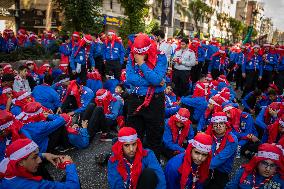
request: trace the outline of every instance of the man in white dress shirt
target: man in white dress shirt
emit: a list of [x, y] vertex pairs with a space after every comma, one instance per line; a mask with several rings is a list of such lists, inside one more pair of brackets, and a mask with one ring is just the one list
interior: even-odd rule
[[196, 60], [195, 53], [191, 50], [188, 47], [189, 39], [185, 38], [181, 40], [180, 48], [177, 48], [173, 58], [174, 67], [173, 78], [173, 82], [175, 85], [174, 90], [176, 95], [179, 97], [188, 95], [189, 88], [188, 86], [190, 75], [190, 71], [192, 67], [196, 64]]

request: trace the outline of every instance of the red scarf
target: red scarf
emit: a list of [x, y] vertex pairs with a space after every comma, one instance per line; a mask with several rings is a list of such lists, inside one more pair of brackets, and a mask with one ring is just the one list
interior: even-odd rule
[[107, 94], [108, 92], [107, 96], [103, 99], [100, 99], [100, 100], [96, 98], [95, 97], [95, 102], [97, 106], [99, 106], [103, 107], [104, 113], [105, 114], [109, 114], [111, 113], [110, 108], [110, 103], [112, 102], [116, 102], [117, 99], [116, 98], [112, 96], [112, 95], [108, 90]]
[[221, 65], [225, 65], [226, 63], [226, 53], [221, 53], [218, 51], [212, 55], [211, 59], [212, 61], [213, 57], [218, 56], [220, 57], [220, 63]]
[[[182, 165], [179, 167], [178, 171], [181, 175], [180, 185], [182, 189], [186, 188], [186, 186], [188, 179], [189, 176], [192, 172], [192, 160], [191, 156], [192, 148], [192, 144], [189, 144], [186, 150], [183, 161]], [[198, 170], [199, 175], [196, 175], [200, 177], [199, 178], [198, 182], [201, 183], [205, 182], [208, 177], [209, 173], [209, 168], [212, 156], [212, 153], [210, 152], [206, 160], [199, 166], [197, 172]]]
[[[179, 129], [176, 125], [176, 121], [178, 121], [178, 120], [175, 115], [174, 115], [170, 117], [168, 123], [169, 127], [170, 127], [173, 138], [173, 140], [175, 143], [178, 137], [178, 142], [178, 143], [181, 147], [183, 143], [186, 139], [188, 135], [190, 129], [191, 123], [191, 121], [189, 120], [185, 122], [182, 123], [184, 123], [184, 127], [180, 129], [182, 130], [181, 131], [180, 136], [179, 133]], [[179, 135], [179, 139], [178, 136], [178, 134]]]
[[76, 80], [72, 80], [69, 85], [66, 91], [66, 94], [63, 100], [63, 102], [66, 100], [67, 96], [71, 95], [72, 92], [76, 100], [77, 106], [80, 107], [82, 106], [81, 100], [82, 86], [78, 86], [76, 82]]
[[23, 118], [19, 120], [24, 124], [34, 123], [37, 122], [46, 121], [46, 118], [43, 113], [38, 114], [33, 116], [27, 116], [29, 117], [25, 120], [23, 120]]
[[[227, 123], [227, 130], [222, 140], [221, 141], [219, 148], [215, 151], [214, 155], [216, 156], [217, 155], [225, 148], [226, 144], [227, 141], [232, 142], [230, 143], [234, 142], [234, 139], [230, 133], [231, 131], [231, 129], [229, 129], [229, 125]], [[217, 137], [216, 137], [214, 132], [213, 130], [213, 126], [214, 125], [210, 124], [207, 129], [205, 133], [209, 135], [213, 138], [216, 143], [217, 141]]]
[[198, 56], [198, 50], [200, 46], [200, 43], [191, 43], [189, 46], [189, 50], [190, 48], [193, 52], [194, 51], [196, 58], [197, 60]]
[[234, 131], [240, 132], [240, 120], [242, 111], [241, 110], [236, 108], [233, 108], [229, 110], [230, 114], [230, 118], [229, 119], [230, 125], [232, 125], [232, 127], [236, 130]]
[[[279, 133], [279, 128], [280, 124], [278, 119], [277, 121], [276, 121], [272, 124], [268, 126], [268, 139], [267, 143], [273, 144], [271, 143], [276, 143], [276, 140]], [[284, 134], [281, 138], [283, 137], [284, 139]]]
[[[136, 189], [138, 180], [140, 175], [142, 171], [142, 161], [143, 157], [147, 156], [147, 151], [143, 149], [140, 139], [137, 139], [137, 149], [134, 160], [132, 166], [132, 167], [130, 170], [131, 185], [133, 189]], [[123, 153], [122, 149], [123, 143], [117, 141], [112, 147], [113, 156], [109, 158], [111, 159], [109, 160], [113, 163], [116, 161], [118, 161], [117, 170], [123, 179], [123, 181], [126, 181], [128, 175], [126, 167]]]
[[[271, 121], [272, 116], [271, 116], [269, 112], [269, 107], [270, 109], [272, 104], [271, 104], [268, 106], [267, 107], [264, 114], [264, 120], [265, 124], [269, 125]], [[272, 109], [276, 110], [280, 109], [280, 107], [273, 107]], [[282, 112], [280, 110], [277, 117], [281, 117], [280, 116]]]

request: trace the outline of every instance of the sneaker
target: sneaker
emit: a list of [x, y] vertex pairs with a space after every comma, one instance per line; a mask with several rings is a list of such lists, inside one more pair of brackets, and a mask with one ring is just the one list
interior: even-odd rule
[[102, 133], [100, 139], [100, 141], [105, 142], [112, 142], [113, 138], [115, 138], [115, 136], [109, 133]]

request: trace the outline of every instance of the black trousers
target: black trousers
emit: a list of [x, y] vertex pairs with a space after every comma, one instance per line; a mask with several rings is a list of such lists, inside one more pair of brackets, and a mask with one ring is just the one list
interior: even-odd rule
[[199, 79], [201, 74], [201, 70], [202, 68], [203, 62], [199, 62], [198, 64], [192, 67], [190, 77], [191, 77], [191, 81], [194, 83], [196, 83]]
[[103, 57], [99, 56], [95, 58], [95, 64], [96, 62], [95, 66], [96, 70], [97, 68], [102, 77], [105, 75], [105, 66], [103, 61]]
[[108, 60], [110, 61], [106, 61], [105, 68], [105, 74], [107, 75], [111, 72], [113, 72], [114, 76], [117, 80], [120, 80], [121, 72], [121, 65], [119, 60]]
[[190, 71], [188, 70], [180, 70], [174, 69], [173, 73], [173, 77], [174, 89], [175, 94], [179, 97], [183, 96], [187, 96], [189, 94], [188, 83], [189, 83]]
[[[144, 102], [144, 97], [140, 97], [133, 94], [129, 96], [128, 105], [128, 116], [127, 125], [136, 129], [138, 136], [144, 143], [144, 147], [147, 147], [154, 151], [154, 152], [158, 160], [160, 157], [161, 150], [163, 131], [164, 126], [165, 110], [165, 97], [163, 92], [154, 94], [152, 98], [148, 107], [143, 108], [137, 113], [135, 113], [136, 109]], [[145, 141], [143, 140], [145, 135]]]
[[205, 60], [205, 62], [202, 67], [202, 74], [207, 74], [208, 72], [208, 68], [210, 61], [211, 60]]
[[222, 70], [216, 69], [212, 69], [211, 73], [213, 80], [216, 80], [219, 76], [224, 74], [224, 71]]
[[61, 146], [66, 148], [71, 145], [70, 144], [68, 140], [68, 134], [66, 130], [65, 126], [62, 126], [60, 127], [48, 136], [49, 140], [48, 142], [48, 146], [46, 152], [53, 153], [54, 153], [54, 149], [58, 146]]
[[278, 71], [280, 72], [276, 74], [276, 84], [278, 87], [281, 95], [283, 93], [284, 85], [284, 70], [282, 71]]
[[137, 187], [135, 188], [140, 189], [155, 189], [157, 187], [158, 183], [158, 178], [156, 174], [153, 169], [149, 168], [144, 168], [142, 172], [139, 177], [137, 185]]
[[67, 96], [65, 100], [62, 104], [61, 108], [64, 114], [65, 113], [71, 112], [78, 108], [76, 101], [76, 98], [72, 95], [68, 95], [70, 96]]
[[273, 73], [274, 75], [273, 71], [269, 71], [265, 70], [264, 69], [263, 74], [260, 87], [261, 87], [261, 90], [264, 91], [268, 88], [269, 84], [272, 83], [273, 79]]
[[240, 88], [240, 90], [243, 90], [243, 82], [242, 73], [242, 69], [240, 65], [236, 71], [235, 79], [236, 83], [236, 87], [237, 89]]
[[113, 120], [106, 118], [102, 107], [96, 107], [96, 105], [92, 103], [90, 104], [89, 104], [82, 116], [82, 120], [88, 120], [88, 132], [90, 136], [90, 138], [93, 138], [95, 136], [96, 132], [101, 131], [104, 133], [106, 133], [110, 131], [110, 128], [117, 126], [117, 124], [116, 120]]
[[212, 177], [209, 181], [204, 188], [207, 189], [221, 189], [225, 188], [226, 185], [229, 180], [229, 175], [228, 173], [224, 173], [219, 171], [215, 169], [213, 172], [213, 176]]
[[248, 70], [247, 72], [246, 70], [245, 86], [245, 88], [243, 92], [242, 97], [243, 98], [250, 92], [254, 90], [257, 85], [258, 81], [258, 77], [259, 73], [257, 69], [257, 71], [253, 70]]
[[[87, 69], [86, 65], [81, 65], [81, 71], [80, 73], [72, 74], [72, 72], [71, 70], [70, 76], [70, 80], [73, 80], [79, 78], [82, 83], [85, 84], [87, 79]], [[77, 65], [77, 63], [74, 64]]]

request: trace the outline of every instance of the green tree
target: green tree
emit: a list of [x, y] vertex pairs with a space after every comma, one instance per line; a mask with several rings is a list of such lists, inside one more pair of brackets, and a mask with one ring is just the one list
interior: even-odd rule
[[198, 33], [199, 34], [200, 34], [200, 30], [199, 21], [200, 23], [205, 22], [209, 22], [214, 12], [214, 9], [207, 5], [207, 4], [200, 0], [192, 0], [189, 4], [189, 9], [190, 13], [189, 13], [192, 18], [194, 22], [195, 27]]
[[149, 8], [147, 4], [147, 0], [119, 0], [119, 1], [124, 9], [125, 10], [124, 13], [127, 17], [128, 18], [123, 19], [123, 24], [119, 32], [121, 37], [124, 38], [128, 35], [132, 33], [137, 33], [146, 31], [145, 30], [145, 24], [144, 19], [149, 12]]
[[70, 31], [81, 31], [85, 33], [99, 32], [102, 28], [102, 24], [101, 19], [98, 18], [101, 17], [99, 10], [102, 4], [101, 0], [53, 0], [59, 7], [64, 13], [65, 18], [64, 19], [63, 26], [63, 30]]
[[229, 20], [229, 30], [232, 34], [233, 40], [233, 42], [239, 41], [242, 36], [242, 34], [245, 28], [245, 25], [240, 21], [234, 18], [230, 17]]

